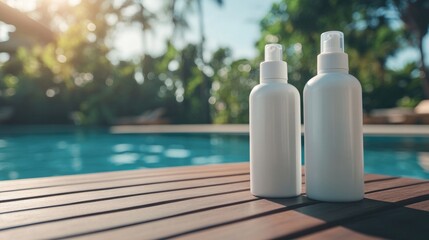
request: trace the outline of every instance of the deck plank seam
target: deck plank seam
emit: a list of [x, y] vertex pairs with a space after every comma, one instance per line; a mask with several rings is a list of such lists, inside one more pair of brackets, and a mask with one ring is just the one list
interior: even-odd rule
[[66, 192], [57, 193], [51, 194], [47, 194], [34, 196], [18, 198], [8, 199], [4, 200], [0, 200], [0, 203], [16, 201], [21, 200], [26, 200], [30, 199], [46, 197], [71, 194], [87, 192], [98, 191], [115, 189], [122, 188], [140, 186], [152, 185], [156, 184], [169, 183], [186, 181], [195, 180], [199, 180], [216, 178], [223, 177], [231, 177], [236, 176], [249, 175], [249, 173], [238, 173], [236, 174], [224, 175], [205, 177], [192, 178], [182, 179], [163, 181], [138, 184], [125, 185], [121, 186], [111, 187], [99, 188], [83, 190]]
[[368, 180], [364, 182], [366, 183], [380, 182], [383, 181], [388, 180], [401, 179], [398, 177], [386, 177], [388, 178], [382, 178], [380, 179]]
[[358, 214], [348, 217], [336, 220], [322, 224], [292, 233], [273, 239], [294, 239], [299, 238], [325, 230], [342, 225], [360, 221], [374, 216], [374, 215], [389, 211], [400, 208], [405, 206], [423, 201], [429, 200], [429, 194], [424, 195], [405, 199], [397, 202], [389, 203], [385, 206], [381, 206], [373, 210], [370, 210], [366, 212]]
[[234, 193], [249, 191], [249, 188], [245, 188], [232, 191], [211, 194], [189, 197], [178, 199], [174, 199], [156, 202], [157, 203], [152, 203], [134, 206], [130, 207], [120, 208], [110, 210], [91, 213], [78, 215], [75, 216], [65, 217], [38, 222], [31, 223], [13, 226], [4, 228], [0, 228], [0, 232], [3, 231], [14, 229], [42, 224], [74, 219], [87, 217], [99, 215], [112, 213], [126, 211], [134, 210], [144, 208], [151, 207], [164, 204], [179, 202], [189, 200], [205, 197], [209, 197], [229, 194]]
[[270, 215], [289, 211], [303, 207], [309, 206], [311, 205], [320, 204], [321, 202], [313, 200], [307, 198], [308, 202], [301, 203], [289, 206], [286, 206], [278, 209], [272, 210], [262, 213], [256, 214], [249, 216], [224, 222], [203, 227], [171, 235], [161, 237], [164, 239], [168, 239], [175, 238], [201, 231], [217, 227], [220, 227], [236, 223], [250, 220], [255, 219], [260, 217], [264, 217]]
[[[203, 231], [208, 229], [238, 222], [246, 221], [260, 217], [292, 210], [307, 206], [324, 203], [319, 201], [318, 201], [307, 198], [308, 202], [304, 203], [297, 204], [274, 210], [268, 211], [264, 213], [256, 214], [252, 216], [242, 217], [244, 218], [232, 220], [224, 223], [214, 224], [210, 226], [206, 226], [201, 228], [192, 230], [177, 234], [172, 235], [164, 238], [170, 238], [177, 237], [196, 232]], [[62, 237], [60, 239], [70, 238], [88, 235], [94, 234], [102, 232], [114, 230], [138, 225], [170, 218], [182, 216], [186, 215], [220, 208], [225, 207], [236, 205], [242, 203], [234, 203], [232, 204], [220, 205], [207, 208], [208, 209], [200, 209], [193, 211], [189, 211], [184, 213], [180, 213], [175, 215], [163, 217], [161, 218], [132, 223], [108, 228], [100, 229], [94, 231], [90, 231], [83, 233], [75, 234]], [[397, 178], [387, 177], [389, 178], [377, 179], [384, 181], [393, 180]], [[410, 184], [400, 187], [406, 187], [414, 184]], [[258, 198], [255, 200], [260, 200], [265, 198]], [[304, 194], [301, 196], [305, 196]], [[383, 191], [384, 189], [380, 190]]]
[[141, 179], [157, 177], [170, 176], [177, 176], [178, 174], [182, 175], [201, 173], [208, 173], [225, 172], [225, 169], [221, 169], [219, 170], [204, 170], [196, 172], [189, 172], [177, 173], [177, 172], [166, 174], [157, 175], [145, 176], [140, 176], [128, 177], [111, 179], [107, 179], [96, 181], [92, 181], [82, 182], [67, 184], [62, 184], [43, 186], [39, 187], [23, 188], [11, 190], [0, 191], [0, 193], [14, 192], [18, 191], [39, 189], [55, 187], [68, 186], [79, 185], [84, 184], [97, 183], [112, 182], [125, 180], [136, 179]]
[[201, 188], [218, 186], [234, 184], [239, 183], [249, 182], [249, 180], [243, 180], [241, 181], [236, 181], [223, 183], [213, 184], [201, 186], [188, 187], [171, 189], [159, 191], [155, 191], [143, 193], [140, 193], [125, 195], [110, 197], [96, 199], [90, 200], [80, 201], [64, 204], [59, 204], [53, 205], [34, 208], [30, 208], [17, 210], [6, 212], [0, 212], [1, 214], [12, 213], [34, 210], [59, 207], [72, 205], [102, 201], [131, 197], [138, 196], [154, 194], [167, 192], [171, 192], [185, 190], [196, 189]]
[[[201, 196], [191, 197], [193, 198], [206, 197], [204, 196], [205, 195]], [[103, 214], [103, 212], [98, 212], [100, 213], [92, 213], [96, 215], [97, 214]], [[390, 180], [390, 178], [383, 178], [385, 179], [380, 179], [383, 180]], [[83, 215], [79, 216], [75, 216], [72, 218], [78, 217], [82, 217]], [[220, 194], [225, 194], [223, 193], [218, 193], [215, 195]], [[249, 180], [246, 180], [242, 182], [246, 182]], [[205, 187], [209, 187], [207, 186], [203, 186], [203, 188]], [[161, 202], [157, 203], [160, 204], [160, 203], [162, 204]], [[37, 223], [32, 223], [35, 224], [39, 224]], [[228, 184], [230, 183], [225, 183]], [[117, 210], [120, 211], [122, 210]], [[249, 190], [248, 188], [247, 190]], [[185, 200], [187, 200], [186, 198]], [[0, 230], [2, 230], [1, 228]]]
[[[323, 202], [310, 199], [305, 195], [301, 195], [307, 197], [307, 199], [311, 201], [311, 204], [306, 204], [299, 207], [295, 207], [292, 209], [288, 209], [282, 208], [269, 211], [265, 213], [255, 214], [257, 215], [252, 216], [248, 216], [241, 219], [237, 219], [226, 222], [203, 227], [198, 229], [191, 230], [184, 232], [172, 235], [170, 235], [164, 238], [174, 238], [183, 236], [197, 232], [207, 230], [212, 228], [225, 226], [227, 225], [250, 220], [274, 214], [285, 212], [299, 208], [317, 204], [321, 204], [325, 202]], [[402, 205], [407, 205], [416, 202], [406, 202], [399, 201], [396, 203], [404, 204]], [[374, 191], [375, 192], [381, 191], [390, 190], [390, 188], [384, 188], [386, 189], [382, 189]], [[411, 186], [415, 185], [417, 184], [407, 184], [409, 185], [400, 186], [399, 188]], [[397, 178], [385, 178], [387, 179], [382, 179], [385, 180], [393, 180]], [[364, 194], [368, 194], [372, 192], [373, 191], [369, 191]], [[287, 237], [287, 240], [291, 238]], [[296, 237], [292, 237], [291, 239], [293, 239]], [[295, 206], [297, 205], [293, 205], [291, 207]], [[425, 183], [429, 183], [427, 182], [422, 182]], [[414, 198], [409, 198], [412, 199], [416, 199]]]
[[178, 217], [190, 214], [212, 210], [241, 204], [247, 203], [250, 202], [259, 201], [262, 199], [256, 198], [254, 199], [246, 200], [230, 203], [213, 206], [199, 209], [185, 212], [157, 218], [153, 219], [126, 224], [121, 225], [102, 229], [75, 234], [64, 236], [62, 236], [55, 239], [64, 239], [85, 236], [92, 234], [119, 229], [134, 226], [148, 223], [163, 220], [170, 218]]
[[418, 183], [414, 183], [402, 185], [398, 185], [396, 186], [383, 189], [374, 190], [366, 192], [365, 194], [369, 194], [379, 192], [390, 190], [391, 190], [404, 187], [420, 185], [429, 184], [429, 182], [416, 182]]

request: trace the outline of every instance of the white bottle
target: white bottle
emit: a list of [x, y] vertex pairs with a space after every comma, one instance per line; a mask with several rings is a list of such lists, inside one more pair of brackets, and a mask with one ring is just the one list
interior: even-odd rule
[[362, 121], [362, 94], [360, 82], [354, 77], [348, 74], [348, 56], [344, 51], [344, 37], [342, 32], [336, 31], [331, 31], [321, 34], [321, 51], [317, 59], [317, 75], [307, 82], [304, 91], [304, 121], [305, 131], [304, 138], [307, 194], [309, 198], [324, 201], [340, 202], [357, 201], [362, 199], [364, 194], [363, 169], [363, 144]]
[[250, 138], [251, 194], [262, 197], [293, 197], [301, 194], [301, 151], [300, 112], [299, 93], [295, 87], [287, 83], [287, 63], [282, 60], [282, 47], [278, 44], [269, 44], [265, 46], [265, 61], [260, 64], [260, 84], [254, 87], [250, 95]]

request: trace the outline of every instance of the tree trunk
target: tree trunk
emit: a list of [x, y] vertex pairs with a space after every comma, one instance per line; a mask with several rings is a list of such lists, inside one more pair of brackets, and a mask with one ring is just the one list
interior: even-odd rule
[[421, 34], [419, 34], [418, 39], [418, 46], [420, 54], [420, 75], [422, 83], [425, 99], [429, 99], [429, 71], [426, 66], [425, 59], [425, 55], [423, 47], [423, 37], [425, 37]]
[[[210, 80], [208, 76], [202, 71], [201, 72], [202, 76], [201, 95], [202, 117], [202, 122], [205, 123], [211, 123], [211, 121], [210, 106], [208, 101], [210, 94], [210, 90], [209, 86], [210, 84]], [[199, 57], [204, 67], [206, 66], [206, 62], [204, 58], [205, 33], [204, 24], [204, 14], [201, 0], [197, 0], [198, 16], [199, 16], [200, 38], [201, 36], [199, 47]]]

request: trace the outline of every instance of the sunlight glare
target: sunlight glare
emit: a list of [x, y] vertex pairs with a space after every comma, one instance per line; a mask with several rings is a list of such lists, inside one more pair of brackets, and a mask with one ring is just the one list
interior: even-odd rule
[[81, 1], [79, 0], [68, 0], [69, 5], [74, 6], [78, 5], [78, 3], [79, 5]]

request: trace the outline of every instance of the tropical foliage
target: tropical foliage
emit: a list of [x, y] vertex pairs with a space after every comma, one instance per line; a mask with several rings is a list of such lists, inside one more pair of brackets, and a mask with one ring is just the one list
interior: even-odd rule
[[[283, 0], [275, 3], [260, 23], [261, 33], [259, 41], [255, 45], [261, 54], [253, 59], [232, 59], [230, 49], [221, 48], [211, 53], [206, 51], [204, 43], [206, 37], [203, 23], [202, 0], [184, 1], [165, 1], [165, 7], [162, 13], [155, 13], [146, 9], [144, 1], [130, 0], [122, 1], [90, 0], [68, 5], [50, 5], [41, 0], [34, 10], [28, 14], [49, 26], [59, 34], [57, 40], [47, 45], [28, 48], [19, 48], [9, 61], [0, 64], [0, 107], [14, 109], [8, 123], [73, 123], [83, 125], [98, 125], [113, 124], [122, 117], [140, 115], [148, 111], [162, 108], [171, 123], [248, 123], [248, 96], [252, 87], [258, 83], [258, 65], [262, 58], [264, 44], [271, 42], [281, 43], [286, 49], [285, 56], [289, 64], [289, 81], [301, 91], [306, 83], [316, 72], [316, 56], [319, 51], [320, 32], [333, 29], [343, 30], [346, 36], [346, 47], [350, 60], [350, 72], [360, 80], [363, 87], [365, 111], [380, 108], [400, 106], [413, 107], [422, 99], [429, 96], [429, 73], [423, 48], [423, 39], [427, 34], [429, 23], [429, 2], [422, 0], [410, 1], [406, 0], [346, 1]], [[158, 21], [166, 21], [176, 28], [172, 36], [166, 43], [166, 51], [160, 56], [152, 56], [146, 53], [136, 60], [113, 62], [108, 58], [112, 50], [109, 43], [118, 23], [139, 24], [143, 35], [150, 31], [157, 31], [151, 26]], [[187, 9], [196, 9], [200, 23], [200, 42], [196, 44], [189, 43], [182, 48], [175, 47], [174, 41], [181, 36], [180, 32], [188, 31]], [[405, 48], [416, 48], [422, 56], [417, 61], [402, 64], [400, 68], [389, 66], [389, 61]], [[223, 1], [215, 1], [222, 7]]]

